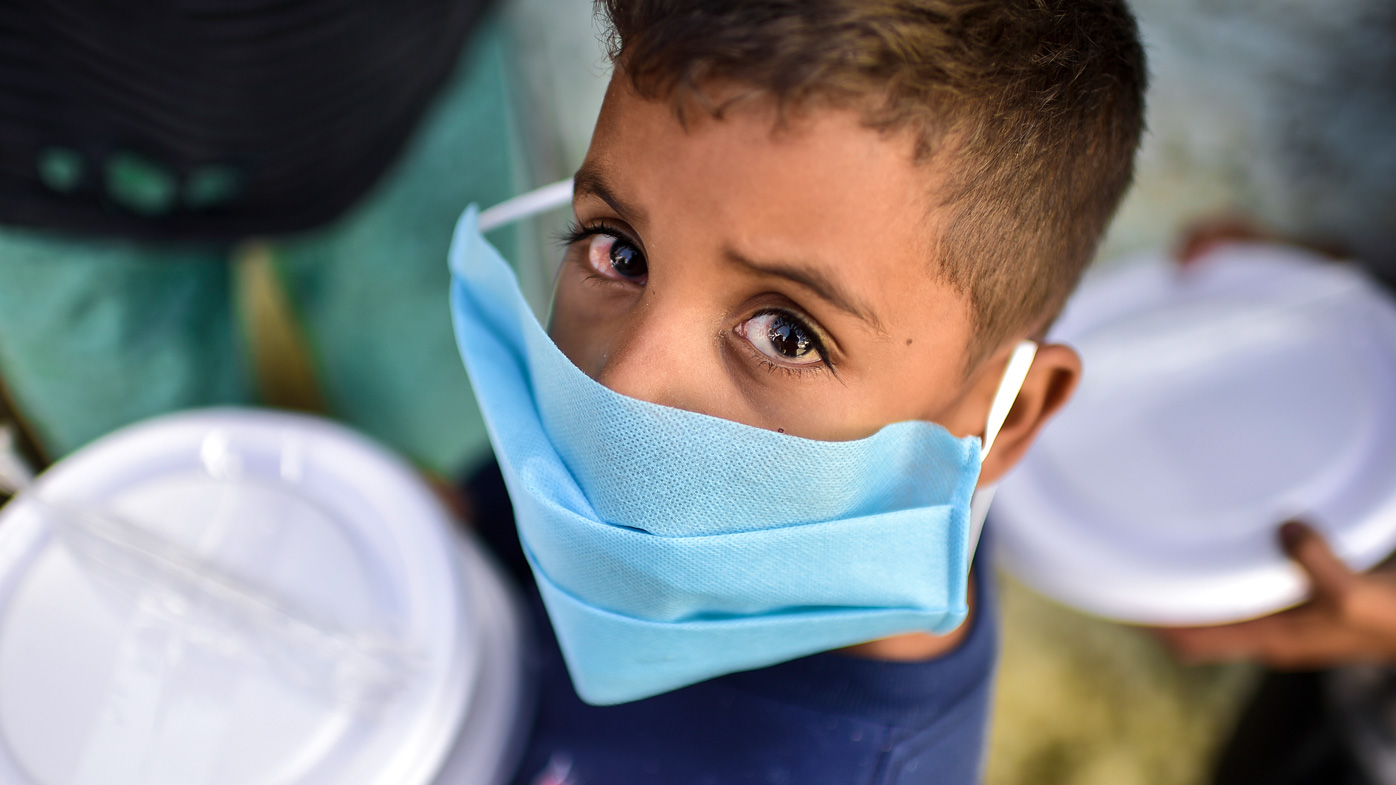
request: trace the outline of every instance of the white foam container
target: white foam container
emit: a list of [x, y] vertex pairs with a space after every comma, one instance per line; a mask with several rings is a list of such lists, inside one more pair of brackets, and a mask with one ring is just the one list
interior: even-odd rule
[[1051, 338], [1077, 347], [1085, 372], [1075, 398], [1001, 486], [992, 513], [1004, 568], [1049, 597], [1097, 615], [1129, 622], [1168, 625], [1222, 623], [1266, 614], [1303, 600], [1308, 584], [1277, 545], [1276, 529], [1294, 515], [1315, 524], [1354, 569], [1369, 569], [1396, 548], [1396, 305], [1385, 291], [1354, 268], [1278, 245], [1223, 246], [1185, 270], [1161, 255], [1142, 258], [1087, 281], [1069, 303]]
[[378, 708], [346, 705], [262, 661], [218, 651], [151, 615], [134, 589], [130, 598], [90, 575], [54, 535], [40, 507], [20, 496], [0, 512], [0, 783], [7, 785], [347, 785], [497, 785], [510, 775], [529, 708], [521, 617], [513, 594], [475, 543], [463, 536], [416, 471], [387, 450], [339, 425], [306, 416], [250, 410], [211, 410], [162, 417], [118, 431], [69, 457], [41, 476], [35, 490], [45, 498], [110, 510], [167, 538], [209, 562], [346, 629], [385, 631], [405, 646], [414, 663], [394, 698]]

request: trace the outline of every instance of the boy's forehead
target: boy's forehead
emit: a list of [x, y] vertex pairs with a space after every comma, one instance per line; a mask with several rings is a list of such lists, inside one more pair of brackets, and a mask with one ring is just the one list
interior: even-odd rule
[[[618, 77], [608, 93], [582, 173], [616, 186], [638, 212], [650, 205], [692, 210], [717, 228], [751, 242], [775, 242], [786, 230], [810, 242], [835, 240], [833, 235], [862, 236], [864, 242], [897, 238], [906, 253], [930, 262], [934, 236], [936, 163], [916, 163], [910, 135], [882, 133], [866, 126], [856, 111], [816, 107], [782, 120], [773, 102], [756, 95], [729, 100], [728, 94], [711, 97], [715, 104], [724, 106], [720, 118], [695, 103], [679, 116], [670, 100], [641, 98]], [[739, 86], [728, 91], [741, 96]]]

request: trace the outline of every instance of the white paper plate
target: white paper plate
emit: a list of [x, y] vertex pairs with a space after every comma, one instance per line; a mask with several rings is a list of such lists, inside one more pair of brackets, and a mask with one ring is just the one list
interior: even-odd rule
[[[231, 785], [428, 785], [459, 746], [477, 744], [478, 759], [452, 782], [491, 785], [500, 781], [512, 749], [505, 731], [480, 744], [481, 725], [513, 729], [519, 712], [519, 627], [508, 592], [470, 544], [462, 542], [431, 492], [409, 466], [347, 429], [310, 417], [266, 412], [217, 410], [164, 417], [117, 432], [70, 457], [39, 478], [39, 490], [47, 499], [101, 506], [149, 527], [257, 585], [346, 629], [382, 631], [401, 642], [415, 664], [394, 698], [377, 710], [350, 707], [256, 658], [233, 656], [193, 640], [174, 624], [155, 622], [141, 604], [92, 579], [53, 535], [37, 506], [19, 498], [0, 513], [0, 782], [16, 785], [226, 784]], [[210, 475], [209, 461], [224, 464], [221, 479]]]
[[1084, 377], [1075, 398], [1000, 489], [992, 513], [1005, 568], [1047, 596], [1089, 612], [1118, 620], [1155, 624], [1221, 623], [1266, 614], [1302, 600], [1308, 589], [1300, 571], [1285, 559], [1275, 539], [1278, 524], [1295, 515], [1315, 524], [1353, 568], [1368, 569], [1396, 549], [1396, 305], [1377, 285], [1350, 267], [1276, 246], [1240, 245], [1221, 248], [1186, 270], [1161, 257], [1139, 260], [1084, 283], [1053, 331], [1053, 338], [1076, 346], [1084, 361]]
[[534, 675], [526, 666], [528, 659], [525, 648], [530, 639], [526, 626], [527, 613], [494, 564], [475, 546], [462, 540], [461, 556], [464, 575], [480, 633], [478, 677], [469, 711], [461, 726], [457, 741], [440, 769], [435, 785], [501, 785], [510, 780], [519, 761], [535, 704]]

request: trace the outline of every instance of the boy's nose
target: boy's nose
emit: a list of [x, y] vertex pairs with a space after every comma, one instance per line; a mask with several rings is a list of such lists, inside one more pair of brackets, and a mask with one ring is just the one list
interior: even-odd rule
[[648, 302], [636, 308], [613, 335], [595, 380], [617, 393], [649, 402], [708, 414], [701, 391], [704, 380], [711, 386], [713, 373], [719, 371], [713, 360], [715, 342], [697, 326], [704, 323], [690, 309], [648, 298]]

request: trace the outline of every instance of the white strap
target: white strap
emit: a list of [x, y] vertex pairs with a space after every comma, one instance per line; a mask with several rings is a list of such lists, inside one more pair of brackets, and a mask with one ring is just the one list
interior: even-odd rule
[[520, 220], [561, 207], [571, 202], [573, 191], [573, 182], [570, 178], [534, 190], [512, 198], [482, 211], [478, 216], [477, 223], [479, 230], [483, 233]]
[[1014, 349], [990, 408], [981, 451], [981, 458], [987, 455], [1004, 423], [1024, 383], [1037, 351], [1037, 343], [1026, 340], [1019, 343]]

